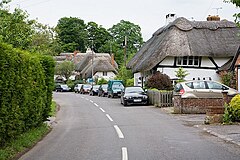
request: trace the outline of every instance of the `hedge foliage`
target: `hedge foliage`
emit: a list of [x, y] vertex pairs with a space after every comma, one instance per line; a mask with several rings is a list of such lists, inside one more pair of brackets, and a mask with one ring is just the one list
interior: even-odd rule
[[238, 122], [240, 122], [240, 96], [239, 94], [235, 96], [234, 96], [228, 106], [227, 103], [225, 106], [224, 119], [223, 119], [225, 123]]
[[41, 124], [46, 119], [51, 108], [52, 94], [52, 90], [54, 86], [54, 61], [51, 57], [35, 55], [13, 48], [9, 45], [0, 43], [0, 146], [3, 146], [5, 142], [16, 137], [24, 132]]

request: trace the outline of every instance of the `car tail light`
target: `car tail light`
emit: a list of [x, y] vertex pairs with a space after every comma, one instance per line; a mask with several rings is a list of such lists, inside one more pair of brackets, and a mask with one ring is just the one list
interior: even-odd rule
[[184, 92], [184, 89], [181, 89], [180, 92], [181, 95], [184, 94], [185, 90]]

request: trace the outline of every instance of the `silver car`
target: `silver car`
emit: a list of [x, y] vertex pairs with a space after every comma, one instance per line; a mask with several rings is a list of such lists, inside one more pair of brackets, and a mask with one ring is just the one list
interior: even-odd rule
[[80, 93], [81, 87], [83, 84], [76, 84], [74, 88], [74, 92], [76, 93]]
[[174, 92], [176, 94], [181, 94], [181, 97], [184, 98], [221, 98], [223, 97], [222, 93], [223, 91], [227, 91], [228, 93], [228, 95], [234, 95], [238, 94], [238, 91], [227, 86], [221, 83], [215, 81], [207, 80], [194, 80], [192, 81], [187, 81], [178, 83], [175, 85]]

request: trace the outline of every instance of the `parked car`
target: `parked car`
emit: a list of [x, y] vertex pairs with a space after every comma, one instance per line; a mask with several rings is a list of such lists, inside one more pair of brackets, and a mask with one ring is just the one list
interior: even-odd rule
[[57, 84], [55, 88], [55, 91], [58, 92], [66, 92], [70, 91], [71, 88], [67, 86], [69, 85], [65, 84]]
[[94, 96], [94, 95], [98, 95], [98, 90], [100, 85], [94, 85], [91, 89], [89, 95]]
[[81, 86], [80, 93], [81, 94], [88, 94], [90, 91], [92, 87], [92, 85], [88, 84], [84, 84]]
[[149, 100], [148, 96], [144, 90], [139, 86], [134, 86], [136, 87], [127, 87], [122, 91], [121, 96], [121, 104], [123, 104], [125, 106], [133, 104], [141, 104], [148, 105], [148, 102]]
[[84, 84], [76, 84], [74, 88], [74, 92], [76, 93], [80, 93], [81, 86]]
[[215, 81], [207, 80], [192, 80], [194, 81], [189, 81], [177, 83], [175, 86], [174, 90], [174, 94], [181, 94], [181, 97], [184, 98], [221, 98], [223, 97], [222, 93], [223, 91], [227, 91], [228, 93], [226, 94], [230, 95], [234, 95], [238, 94], [238, 91], [223, 84]]
[[121, 96], [121, 93], [124, 89], [123, 81], [121, 80], [109, 80], [108, 83], [108, 98], [112, 97], [110, 98], [112, 98], [116, 96], [119, 97]]
[[102, 96], [103, 97], [108, 95], [107, 88], [108, 88], [108, 84], [103, 84], [99, 86], [98, 92], [98, 96]]

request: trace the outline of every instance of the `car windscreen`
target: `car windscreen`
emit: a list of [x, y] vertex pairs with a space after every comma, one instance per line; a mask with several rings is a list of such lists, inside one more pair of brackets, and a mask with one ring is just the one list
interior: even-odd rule
[[124, 87], [122, 83], [120, 82], [115, 82], [114, 84], [113, 82], [112, 89], [124, 89]]
[[125, 93], [142, 93], [145, 91], [140, 87], [128, 87], [125, 89]]
[[66, 85], [61, 85], [61, 87], [65, 89], [69, 87]]

